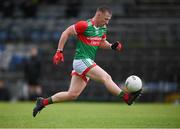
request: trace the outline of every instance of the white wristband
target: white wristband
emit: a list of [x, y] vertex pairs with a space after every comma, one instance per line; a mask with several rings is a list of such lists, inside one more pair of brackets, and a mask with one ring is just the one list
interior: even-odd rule
[[63, 50], [58, 48], [57, 51], [63, 51]]

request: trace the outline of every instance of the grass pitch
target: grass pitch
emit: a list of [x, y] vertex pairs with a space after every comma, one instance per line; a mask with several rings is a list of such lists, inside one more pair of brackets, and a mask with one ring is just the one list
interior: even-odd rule
[[80, 102], [62, 103], [51, 105], [47, 107], [39, 114], [34, 118], [32, 116], [32, 110], [34, 106], [34, 103], [4, 103], [0, 102], [0, 128], [132, 128], [180, 128], [180, 105], [160, 104], [137, 104], [130, 106], [120, 103], [86, 103]]

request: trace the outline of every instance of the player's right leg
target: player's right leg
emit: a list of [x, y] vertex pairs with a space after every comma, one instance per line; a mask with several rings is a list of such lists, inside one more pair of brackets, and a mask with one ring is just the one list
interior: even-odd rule
[[140, 90], [135, 92], [129, 93], [125, 93], [123, 97], [123, 100], [129, 105], [131, 105], [134, 101], [140, 97], [142, 93], [142, 89], [140, 89]]
[[87, 84], [88, 83], [84, 81], [81, 77], [77, 76], [72, 76], [71, 81], [71, 83], [68, 91], [60, 92], [57, 93], [50, 97], [45, 99], [41, 97], [37, 98], [36, 104], [33, 110], [33, 116], [35, 117], [37, 114], [39, 112], [47, 105], [54, 103], [65, 101], [73, 100], [77, 98], [81, 93], [83, 91]]
[[114, 82], [109, 74], [100, 67], [98, 65], [96, 66], [89, 70], [90, 71], [86, 74], [89, 78], [90, 76], [90, 79], [101, 82], [102, 83], [105, 85], [109, 92], [116, 96], [118, 96], [122, 97], [125, 102], [129, 105], [131, 105], [141, 94], [141, 90], [138, 91], [134, 93], [129, 93], [128, 94], [127, 89], [123, 89], [123, 90], [118, 87]]

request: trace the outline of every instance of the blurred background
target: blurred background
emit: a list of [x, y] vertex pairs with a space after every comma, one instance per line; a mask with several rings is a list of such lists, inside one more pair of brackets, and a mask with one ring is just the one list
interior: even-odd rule
[[[119, 85], [123, 85], [127, 77], [133, 74], [139, 76], [143, 81], [143, 95], [139, 101], [142, 102], [163, 102], [180, 104], [180, 56], [180, 0], [68, 0], [0, 0], [0, 101], [21, 101], [34, 100], [38, 96], [48, 97], [59, 91], [67, 90], [70, 82], [70, 75], [72, 68], [72, 63], [75, 51], [76, 39], [72, 36], [66, 44], [64, 52], [65, 56], [65, 63], [53, 67], [52, 58], [57, 48], [59, 38], [64, 29], [79, 20], [85, 20], [93, 17], [98, 6], [106, 5], [112, 8], [113, 16], [108, 27], [108, 33], [107, 37], [108, 41], [113, 42], [119, 40], [123, 42], [124, 48], [121, 54], [112, 51], [100, 50], [97, 54], [96, 62], [111, 75], [114, 81]], [[89, 101], [120, 101], [108, 93], [103, 84], [91, 81], [78, 100]]]

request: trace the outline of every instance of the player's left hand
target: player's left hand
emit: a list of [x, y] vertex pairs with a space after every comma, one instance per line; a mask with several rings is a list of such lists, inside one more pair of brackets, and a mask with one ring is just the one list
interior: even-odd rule
[[122, 43], [118, 41], [117, 41], [111, 45], [111, 48], [114, 50], [118, 51], [122, 51]]

